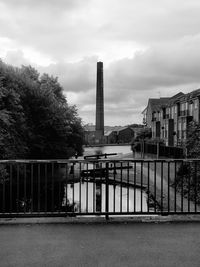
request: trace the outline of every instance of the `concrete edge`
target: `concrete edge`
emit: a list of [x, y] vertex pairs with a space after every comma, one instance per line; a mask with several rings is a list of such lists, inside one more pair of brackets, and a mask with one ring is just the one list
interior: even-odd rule
[[105, 217], [46, 217], [24, 218], [0, 218], [0, 226], [4, 225], [33, 224], [119, 224], [142, 223], [183, 223], [200, 222], [200, 215], [174, 215], [164, 216], [157, 215], [153, 216], [144, 216], [120, 217], [110, 217], [109, 220], [106, 220]]

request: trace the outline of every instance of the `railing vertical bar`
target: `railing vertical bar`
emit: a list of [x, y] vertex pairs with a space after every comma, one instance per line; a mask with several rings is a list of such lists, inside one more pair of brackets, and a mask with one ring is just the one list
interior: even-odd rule
[[136, 161], [134, 161], [134, 214], [136, 211], [136, 172], [137, 166], [136, 165]]
[[150, 180], [149, 182], [150, 176], [150, 164], [148, 160], [147, 167], [148, 167], [147, 172], [148, 172], [147, 175], [147, 184], [148, 182], [147, 187], [148, 193], [147, 206], [148, 204], [147, 208], [148, 213], [149, 211], [149, 206], [150, 198], [149, 200], [150, 196]]
[[55, 205], [54, 200], [54, 164], [53, 161], [51, 165], [52, 177], [51, 176], [52, 180], [51, 183], [52, 181], [51, 187], [52, 185], [52, 188], [51, 193], [52, 191], [51, 200], [51, 205], [52, 203], [51, 207], [51, 211], [53, 214]]
[[195, 214], [197, 211], [197, 163], [195, 160], [195, 168], [194, 179], [195, 193], [195, 208], [194, 206], [195, 210]]
[[10, 164], [10, 208], [9, 206], [10, 210], [10, 213], [12, 213], [12, 182], [13, 176], [12, 178], [13, 173], [12, 170], [12, 164]]
[[176, 180], [177, 180], [176, 177], [177, 163], [175, 160], [175, 167], [174, 172], [175, 170], [174, 176], [174, 180], [175, 178], [174, 183], [174, 198], [175, 196], [174, 205], [174, 210], [176, 213], [177, 209], [177, 194], [176, 189], [177, 191]]
[[[3, 209], [3, 213], [5, 213], [5, 194], [6, 196], [5, 192], [6, 188], [5, 183], [6, 183], [6, 179], [4, 176], [3, 183], [3, 200], [2, 198], [3, 204], [3, 208], [2, 206]], [[6, 167], [5, 166], [5, 168], [6, 168]]]
[[[115, 170], [114, 170], [114, 185], [113, 185], [113, 189], [114, 191], [113, 191], [113, 212], [115, 212], [115, 198], [116, 198], [115, 194], [116, 193], [115, 190], [116, 190], [116, 174], [115, 174]], [[114, 163], [114, 167], [115, 167], [115, 163]], [[115, 168], [114, 169], [115, 169]]]
[[168, 191], [168, 214], [170, 211], [170, 160], [168, 163], [168, 189], [167, 187]]
[[66, 163], [65, 166], [65, 203], [66, 201], [65, 209], [66, 214], [68, 210], [68, 163]]
[[164, 180], [163, 175], [163, 161], [161, 161], [161, 212], [163, 212], [163, 178]]
[[[100, 202], [101, 200], [100, 205], [100, 212], [102, 212], [102, 187], [103, 177], [103, 173], [101, 173], [100, 180]], [[101, 169], [102, 167], [102, 162], [101, 164]]]
[[120, 167], [120, 185], [121, 183], [120, 192], [120, 211], [122, 214], [122, 203], [123, 199], [122, 198], [122, 187], [123, 189], [122, 184], [122, 161], [120, 164], [121, 169]]
[[19, 164], [17, 164], [17, 213], [19, 213]]
[[109, 218], [109, 180], [108, 182], [109, 174], [109, 164], [110, 163], [106, 162], [106, 176], [105, 174], [106, 178], [106, 188], [105, 192], [106, 190], [106, 195], [105, 199], [106, 203], [105, 204], [106, 220], [110, 219]]
[[24, 164], [24, 213], [26, 213], [26, 206], [27, 202], [26, 195], [26, 164]]
[[47, 211], [47, 163], [45, 163], [45, 214]]
[[41, 168], [40, 167], [40, 163], [38, 163], [38, 211], [40, 214], [40, 193], [41, 187], [40, 189], [41, 184], [40, 177]]
[[[184, 180], [183, 182], [184, 178], [184, 173], [181, 178], [181, 212], [183, 212], [183, 186]], [[181, 168], [183, 171], [183, 160], [181, 163]]]
[[127, 170], [127, 212], [129, 212], [129, 186], [130, 188], [129, 179], [129, 160], [127, 166], [128, 167]]
[[93, 174], [94, 172], [93, 177], [93, 213], [95, 213], [95, 201], [96, 203], [95, 198], [96, 200], [95, 195], [95, 185], [96, 181], [95, 177], [96, 173], [95, 175], [96, 171], [95, 170], [98, 166], [98, 163], [95, 164], [94, 162], [93, 167], [94, 171]]
[[190, 212], [190, 189], [191, 191], [190, 181], [191, 167], [191, 162], [189, 162], [189, 169], [188, 182], [188, 212]]
[[156, 160], [154, 163], [154, 197], [155, 201], [154, 210], [156, 213], [156, 202], [157, 204], [156, 195], [156, 177], [157, 179], [156, 174], [156, 167], [157, 169]]
[[79, 212], [81, 212], [81, 162], [79, 162]]
[[141, 214], [143, 211], [143, 161], [141, 161]]
[[33, 163], [31, 163], [31, 214], [33, 211], [33, 203], [34, 199], [33, 186]]
[[[73, 167], [73, 173], [72, 178], [73, 176], [72, 186], [73, 196], [72, 200], [73, 204], [72, 203], [73, 207], [73, 214], [75, 211], [75, 203], [74, 202], [75, 198], [74, 194], [75, 196], [75, 189], [74, 191], [75, 181], [75, 164], [73, 163], [72, 167], [73, 165], [72, 169]], [[60, 182], [59, 184], [59, 193], [60, 191]], [[59, 202], [60, 204], [60, 200], [59, 198]], [[60, 192], [59, 195], [60, 197]]]
[[86, 186], [86, 211], [88, 214], [88, 164], [87, 162], [86, 167], [87, 171], [86, 178], [87, 183]]

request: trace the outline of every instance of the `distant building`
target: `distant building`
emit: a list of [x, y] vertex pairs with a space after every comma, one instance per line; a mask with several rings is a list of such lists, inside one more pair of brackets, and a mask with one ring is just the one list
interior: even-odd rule
[[200, 101], [199, 103], [200, 95], [200, 89], [191, 92], [187, 94], [184, 94], [181, 92], [169, 98], [149, 99], [148, 104], [144, 111], [142, 112], [144, 117], [144, 121], [147, 127], [151, 128], [152, 132], [152, 138], [163, 140], [167, 146], [183, 146], [187, 139], [188, 123], [192, 120], [198, 123], [200, 122]]
[[135, 136], [134, 131], [131, 127], [123, 127], [123, 128], [117, 131], [117, 142], [120, 143], [130, 143], [134, 137]]
[[143, 116], [143, 122], [146, 126], [151, 128], [152, 126], [152, 121], [155, 121], [155, 113], [160, 111], [160, 110], [163, 105], [164, 108], [168, 102], [169, 98], [167, 98], [164, 97], [164, 98], [155, 99], [157, 98], [151, 98], [148, 100], [148, 104], [144, 111], [142, 112]]
[[[144, 129], [144, 127], [132, 127], [128, 126], [124, 127], [116, 126], [110, 127], [112, 126], [105, 126], [105, 128], [104, 135], [102, 140], [102, 144], [110, 144], [125, 143], [129, 143], [131, 142], [133, 138], [137, 137], [137, 134], [141, 132], [141, 129]], [[90, 124], [88, 124], [84, 126], [84, 140], [86, 145], [92, 145], [96, 144], [96, 133], [95, 126]]]
[[104, 143], [107, 144], [116, 144], [117, 142], [117, 131], [106, 131], [104, 134]]

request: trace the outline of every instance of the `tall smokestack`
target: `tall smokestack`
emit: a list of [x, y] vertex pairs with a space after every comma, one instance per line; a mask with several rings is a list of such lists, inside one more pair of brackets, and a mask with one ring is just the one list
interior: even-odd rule
[[97, 138], [100, 142], [104, 134], [104, 102], [103, 83], [103, 62], [97, 62], [97, 74], [96, 93], [96, 140]]

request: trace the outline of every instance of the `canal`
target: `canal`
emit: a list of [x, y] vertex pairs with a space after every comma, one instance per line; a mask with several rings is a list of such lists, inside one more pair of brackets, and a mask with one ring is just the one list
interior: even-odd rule
[[[106, 186], [104, 182], [99, 181], [99, 182], [94, 182], [83, 180], [80, 182], [76, 182], [72, 184], [68, 184], [65, 188], [65, 195], [63, 199], [63, 206], [67, 205], [66, 204], [66, 198], [69, 206], [74, 206], [74, 212], [105, 212], [106, 194]], [[135, 188], [132, 186], [126, 186], [123, 182], [123, 185], [117, 185], [109, 184], [109, 212], [143, 212], [147, 211], [147, 195], [143, 188]], [[84, 150], [84, 156], [109, 153], [116, 153], [122, 157], [127, 154], [132, 154], [131, 145], [118, 145], [116, 146], [107, 146], [85, 147]], [[92, 164], [88, 164], [87, 168], [93, 169], [94, 165]], [[122, 172], [122, 175], [127, 175], [127, 172]], [[100, 177], [96, 177], [97, 181]]]
[[128, 154], [132, 153], [131, 146], [129, 145], [109, 145], [105, 146], [101, 146], [87, 147], [84, 148], [84, 156], [98, 154], [113, 153], [124, 154]]
[[[67, 205], [66, 204], [66, 193], [69, 207], [74, 205], [74, 212], [87, 212], [92, 213], [105, 212], [106, 194], [106, 185], [103, 183], [99, 184], [99, 183], [88, 182], [76, 183], [67, 185], [67, 192], [65, 186], [65, 196], [63, 202], [63, 206]], [[109, 204], [108, 211], [111, 212], [147, 212], [147, 197], [146, 193], [142, 190], [138, 188], [128, 187], [120, 185], [109, 185]]]

